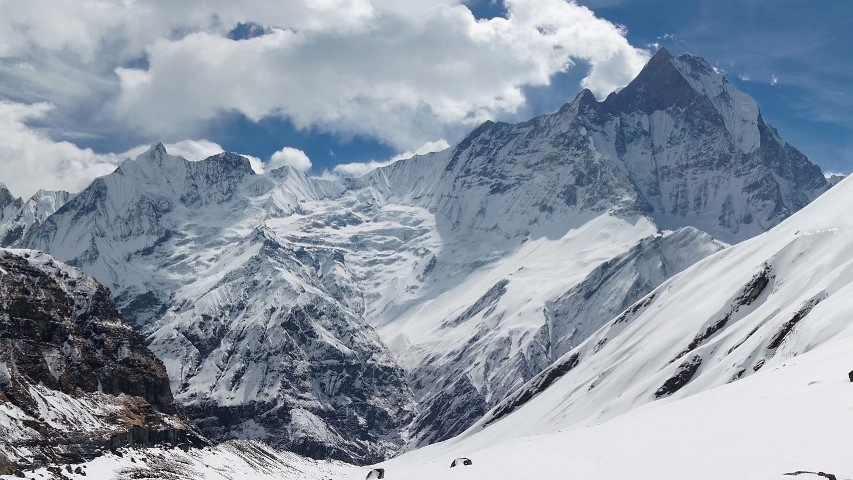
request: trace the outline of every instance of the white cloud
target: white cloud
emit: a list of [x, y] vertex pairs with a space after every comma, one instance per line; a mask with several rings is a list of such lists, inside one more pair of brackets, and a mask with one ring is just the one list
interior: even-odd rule
[[[294, 0], [285, 2], [202, 0], [98, 0], [84, 4], [62, 0], [31, 0], [24, 2], [0, 1], [0, 98], [15, 98], [18, 103], [39, 104], [46, 101], [57, 107], [50, 116], [40, 115], [41, 132], [60, 131], [64, 139], [95, 135], [172, 141], [171, 150], [189, 157], [212, 152], [212, 144], [184, 144], [175, 140], [210, 137], [208, 127], [225, 113], [241, 113], [254, 120], [272, 117], [289, 119], [298, 129], [314, 129], [343, 136], [364, 135], [405, 151], [436, 138], [449, 138], [485, 120], [512, 114], [525, 105], [524, 87], [547, 85], [555, 74], [574, 68], [576, 60], [592, 66], [582, 84], [600, 97], [628, 82], [641, 68], [649, 53], [630, 46], [621, 27], [596, 17], [590, 9], [565, 0], [505, 0], [508, 17], [477, 21], [462, 0]], [[227, 33], [240, 22], [267, 26], [266, 35], [240, 41], [229, 39]], [[112, 157], [81, 153], [100, 165]], [[44, 133], [29, 132], [47, 141]]]
[[[400, 2], [375, 0], [364, 5], [363, 14], [342, 30], [338, 13], [329, 11], [328, 20], [318, 11], [310, 29], [274, 28], [268, 35], [240, 41], [229, 40], [218, 31], [200, 30], [178, 39], [161, 37], [145, 45], [149, 64], [139, 68], [116, 68], [121, 90], [115, 111], [130, 127], [158, 136], [177, 131], [188, 135], [205, 122], [226, 111], [243, 113], [253, 121], [272, 116], [289, 118], [298, 128], [316, 127], [329, 132], [366, 135], [403, 149], [446, 134], [448, 129], [469, 126], [516, 110], [525, 103], [522, 87], [548, 84], [553, 74], [570, 69], [579, 58], [592, 66], [582, 85], [600, 96], [624, 85], [639, 71], [649, 54], [630, 46], [620, 28], [596, 16], [587, 8], [561, 0], [506, 0], [508, 17], [477, 21], [466, 7], [452, 2]], [[292, 26], [284, 18], [267, 19], [250, 6], [242, 19], [280, 27]]]
[[750, 75], [746, 74], [739, 74], [738, 77], [741, 81], [748, 82], [752, 79], [751, 78]]
[[78, 191], [84, 188], [95, 178], [112, 172], [122, 159], [118, 156], [111, 154], [98, 154], [89, 149], [82, 149], [69, 142], [55, 142], [42, 133], [29, 127], [25, 122], [44, 118], [54, 109], [51, 105], [43, 103], [33, 104], [25, 104], [0, 101], [0, 181], [6, 184], [14, 195], [28, 197], [40, 189]]
[[771, 77], [770, 85], [772, 86], [776, 86], [777, 85], [779, 81], [778, 77], [774, 74], [772, 74]]
[[355, 178], [363, 175], [377, 168], [386, 166], [401, 160], [409, 159], [416, 155], [424, 155], [429, 153], [441, 151], [449, 148], [448, 142], [442, 138], [438, 140], [425, 143], [414, 151], [408, 151], [404, 152], [384, 161], [375, 161], [341, 164], [335, 166], [332, 172], [324, 171], [321, 178], [344, 178], [348, 177]]
[[[173, 143], [166, 143], [164, 146], [169, 154], [182, 157], [190, 161], [199, 161], [223, 152], [225, 150], [218, 144], [206, 139], [200, 140], [185, 140]], [[147, 151], [151, 147], [148, 145], [140, 145], [121, 154], [121, 158], [133, 158]]]
[[285, 147], [284, 148], [272, 154], [269, 162], [266, 167], [266, 171], [270, 171], [285, 166], [289, 166], [304, 172], [309, 170], [313, 164], [304, 151], [295, 148]]

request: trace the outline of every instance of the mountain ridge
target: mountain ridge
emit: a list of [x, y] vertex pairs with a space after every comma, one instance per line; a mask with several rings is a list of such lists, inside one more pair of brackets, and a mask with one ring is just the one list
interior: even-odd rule
[[[393, 163], [352, 180], [316, 180], [288, 167], [257, 176], [246, 159], [227, 152], [196, 163], [170, 156], [161, 143], [98, 180], [18, 241], [22, 245], [43, 250], [93, 275], [110, 288], [121, 311], [147, 335], [153, 350], [165, 361], [174, 393], [214, 439], [257, 438], [307, 454], [366, 462], [457, 434], [555, 361], [563, 351], [585, 342], [604, 317], [644, 296], [690, 264], [716, 252], [722, 245], [747, 239], [774, 226], [829, 187], [820, 170], [783, 140], [718, 72], [692, 57], [675, 57], [660, 51], [632, 84], [600, 102], [585, 90], [556, 112], [516, 124], [486, 122], [450, 149]], [[577, 300], [592, 294], [590, 285], [610, 289], [614, 303], [573, 315]], [[674, 91], [648, 92], [647, 85], [667, 85], [678, 85]], [[452, 419], [438, 413], [456, 411]]]

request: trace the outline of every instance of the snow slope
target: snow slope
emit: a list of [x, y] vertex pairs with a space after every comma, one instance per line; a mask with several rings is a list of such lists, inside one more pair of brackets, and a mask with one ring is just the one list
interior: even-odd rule
[[[769, 367], [754, 376], [682, 399], [645, 405], [608, 421], [587, 426], [578, 426], [543, 435], [522, 436], [523, 429], [513, 432], [505, 430], [500, 438], [477, 435], [436, 444], [383, 463], [388, 479], [424, 480], [439, 478], [472, 480], [502, 478], [517, 478], [615, 480], [629, 478], [639, 480], [669, 480], [688, 479], [822, 480], [818, 472], [832, 473], [840, 479], [853, 478], [853, 458], [848, 451], [853, 439], [853, 417], [851, 413], [853, 386], [846, 377], [853, 364], [853, 351], [848, 337], [828, 342], [815, 350]], [[469, 457], [474, 465], [462, 468], [448, 468], [453, 458]], [[338, 478], [363, 479], [363, 469]], [[796, 472], [815, 472], [791, 476]]]
[[[516, 392], [465, 433], [450, 440], [411, 452], [381, 464], [395, 478], [513, 478], [532, 474], [539, 478], [565, 478], [567, 473], [583, 478], [692, 479], [743, 478], [770, 479], [817, 478], [820, 471], [842, 478], [853, 478], [853, 457], [848, 452], [853, 437], [853, 386], [847, 376], [853, 369], [853, 325], [849, 317], [853, 300], [853, 182], [847, 179], [773, 230], [706, 258], [662, 284]], [[475, 465], [451, 471], [447, 469], [453, 457], [470, 457]]]
[[[853, 386], [846, 377], [853, 360], [849, 340], [830, 341], [816, 350], [788, 360], [748, 378], [675, 401], [652, 403], [600, 424], [533, 436], [508, 436], [498, 440], [473, 437], [439, 443], [382, 463], [387, 479], [424, 480], [444, 479], [483, 480], [510, 478], [616, 480], [746, 479], [763, 480], [824, 480], [817, 472], [833, 473], [839, 479], [853, 478], [853, 459], [848, 450], [853, 441], [850, 397]], [[174, 478], [246, 480], [263, 479], [313, 479], [362, 480], [372, 468], [313, 461], [287, 453], [273, 451], [260, 445], [227, 443], [209, 450], [125, 450], [121, 458], [110, 454], [80, 466], [87, 476], [63, 473], [71, 479], [96, 478], [107, 480], [126, 478], [130, 472], [146, 472], [145, 478]], [[452, 459], [463, 456], [471, 459], [474, 465], [449, 469]], [[52, 478], [47, 468], [27, 473], [27, 478]]]
[[[755, 374], [763, 368], [774, 367], [829, 340], [849, 338], [853, 332], [848, 317], [853, 281], [853, 216], [849, 207], [853, 184], [845, 180], [810, 205], [769, 232], [700, 261], [686, 271], [663, 284], [566, 355], [554, 365], [565, 370], [552, 386], [526, 402], [518, 400], [531, 395], [517, 392], [483, 419], [478, 428], [487, 424], [484, 434], [500, 436], [500, 431], [516, 423], [531, 433], [551, 431], [573, 425], [595, 423], [661, 398], [681, 398]], [[504, 421], [492, 422], [506, 411], [543, 411], [535, 419], [517, 415], [506, 416]], [[547, 370], [525, 387], [533, 393], [548, 374]]]
[[[43, 479], [58, 478], [78, 480], [88, 479], [109, 480], [120, 480], [128, 478], [212, 480], [279, 480], [283, 479], [316, 480], [339, 479], [360, 470], [356, 467], [335, 462], [311, 460], [289, 452], [277, 451], [260, 442], [246, 441], [231, 441], [212, 447], [185, 451], [175, 448], [122, 449], [105, 455], [92, 461], [52, 471], [48, 467], [25, 473], [27, 478], [39, 478]], [[19, 478], [10, 476], [1, 478]]]

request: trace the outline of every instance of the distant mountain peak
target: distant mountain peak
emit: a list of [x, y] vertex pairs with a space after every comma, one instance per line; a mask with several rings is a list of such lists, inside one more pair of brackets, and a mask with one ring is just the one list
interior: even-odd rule
[[255, 175], [254, 171], [251, 167], [249, 160], [245, 157], [236, 153], [230, 152], [222, 152], [206, 158], [200, 162], [206, 162], [217, 165], [225, 170], [230, 170], [241, 171], [248, 175]]
[[670, 52], [665, 47], [661, 46], [655, 54], [654, 54], [652, 58], [668, 58], [666, 59], [672, 58], [672, 56]]
[[604, 103], [608, 110], [621, 112], [640, 111], [648, 114], [674, 107], [686, 108], [694, 100], [698, 93], [684, 76], [682, 71], [676, 66], [676, 61], [668, 51], [662, 48], [649, 61], [634, 80], [620, 91], [607, 97]]
[[147, 153], [154, 155], [154, 154], [161, 155], [166, 155], [167, 151], [164, 144], [162, 142], [158, 142], [150, 147]]

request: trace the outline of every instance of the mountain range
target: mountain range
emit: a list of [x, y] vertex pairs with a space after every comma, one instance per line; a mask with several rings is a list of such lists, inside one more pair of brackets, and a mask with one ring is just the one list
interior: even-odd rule
[[479, 439], [542, 433], [607, 420], [657, 400], [668, 401], [723, 385], [808, 350], [788, 337], [798, 323], [830, 296], [791, 279], [784, 295], [775, 296], [780, 280], [795, 274], [788, 259], [824, 236], [802, 226], [788, 251], [776, 236], [761, 236], [831, 188], [823, 173], [765, 122], [756, 103], [701, 58], [686, 54], [675, 58], [662, 48], [630, 84], [599, 102], [587, 89], [557, 111], [519, 124], [486, 122], [448, 150], [399, 161], [352, 179], [320, 180], [287, 166], [259, 176], [242, 156], [225, 152], [196, 163], [170, 155], [160, 143], [75, 195], [42, 192], [27, 203], [0, 187], [0, 237], [3, 245], [42, 251], [106, 285], [119, 313], [146, 337], [147, 346], [166, 367], [171, 392], [203, 434], [212, 440], [253, 439], [308, 456], [365, 464], [444, 440], [482, 445]]

